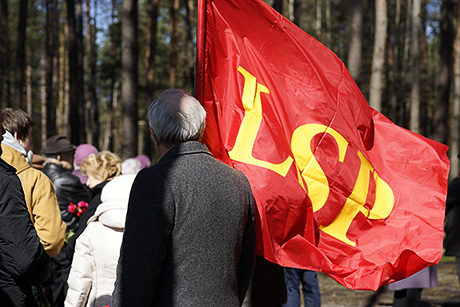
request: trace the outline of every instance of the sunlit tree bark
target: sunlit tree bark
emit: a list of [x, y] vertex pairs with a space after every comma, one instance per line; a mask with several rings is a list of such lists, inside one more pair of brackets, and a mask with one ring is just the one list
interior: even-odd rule
[[26, 48], [26, 63], [27, 61], [26, 70], [26, 105], [25, 110], [30, 116], [34, 115], [32, 114], [33, 94], [33, 76], [31, 62], [31, 53], [30, 48]]
[[381, 107], [384, 69], [385, 65], [385, 52], [387, 29], [387, 5], [386, 0], [375, 0], [375, 29], [374, 46], [372, 60], [372, 68], [370, 84], [370, 95], [369, 102], [371, 106], [378, 111], [381, 111]]
[[321, 40], [322, 36], [322, 0], [316, 0], [316, 14], [315, 27], [315, 31], [317, 39]]
[[359, 86], [361, 82], [361, 71], [362, 49], [362, 32], [363, 10], [363, 0], [351, 0], [351, 9], [350, 44], [348, 56], [348, 69], [353, 78], [358, 85]]

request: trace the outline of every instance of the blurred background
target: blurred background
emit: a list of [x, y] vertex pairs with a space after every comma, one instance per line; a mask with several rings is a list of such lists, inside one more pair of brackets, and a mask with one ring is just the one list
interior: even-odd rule
[[[146, 108], [157, 94], [168, 87], [183, 88], [193, 93], [194, 87], [197, 0], [0, 0], [0, 103], [2, 108], [9, 107], [21, 108], [30, 114], [35, 121], [33, 130], [34, 152], [40, 153], [46, 138], [55, 134], [69, 135], [73, 144], [90, 143], [100, 149], [113, 151], [124, 159], [145, 153], [155, 161], [157, 156], [151, 144], [145, 114]], [[451, 178], [459, 174], [460, 56], [460, 4], [453, 0], [266, 0], [268, 4], [332, 50], [345, 64], [371, 106], [381, 112], [398, 125], [450, 146]]]

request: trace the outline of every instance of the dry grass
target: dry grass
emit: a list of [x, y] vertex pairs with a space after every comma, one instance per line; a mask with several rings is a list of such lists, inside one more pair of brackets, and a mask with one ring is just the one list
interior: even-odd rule
[[[350, 290], [342, 286], [325, 274], [318, 273], [320, 288], [322, 307], [332, 307], [351, 306], [355, 307], [374, 306], [392, 306], [393, 296], [393, 291], [390, 291], [385, 288], [378, 293], [372, 291], [356, 290]], [[422, 293], [422, 307], [460, 307], [460, 288], [456, 270], [455, 259], [452, 257], [444, 257], [437, 266], [438, 276], [438, 287], [432, 288], [424, 289]], [[372, 304], [368, 303], [374, 299], [376, 301]]]

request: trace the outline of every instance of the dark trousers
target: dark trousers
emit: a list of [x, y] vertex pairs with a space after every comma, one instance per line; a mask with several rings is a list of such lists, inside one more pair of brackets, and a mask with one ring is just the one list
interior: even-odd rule
[[321, 305], [319, 286], [318, 278], [317, 277], [316, 272], [307, 270], [291, 268], [284, 268], [287, 293], [288, 300], [282, 307], [301, 307], [300, 298], [300, 294], [299, 287], [302, 283], [302, 291], [304, 298], [305, 307], [320, 307]]
[[460, 256], [456, 256], [456, 261], [457, 273], [459, 281], [460, 284]]
[[394, 295], [394, 299], [393, 306], [396, 307], [417, 307], [420, 305], [422, 290], [421, 288], [408, 288], [410, 289], [406, 289], [395, 291]]
[[67, 280], [70, 272], [71, 266], [71, 261], [67, 257], [65, 247], [59, 254], [54, 256], [51, 260], [51, 275], [52, 279], [50, 285], [50, 291], [47, 296], [49, 302], [51, 307], [64, 307], [64, 302], [66, 297], [67, 289]]

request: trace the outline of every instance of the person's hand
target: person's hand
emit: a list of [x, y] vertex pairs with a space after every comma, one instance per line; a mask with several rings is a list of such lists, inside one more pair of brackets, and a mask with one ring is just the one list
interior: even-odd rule
[[56, 164], [65, 170], [70, 172], [74, 169], [72, 164], [70, 162], [54, 159], [56, 158], [47, 158], [44, 164], [51, 163]]
[[67, 171], [71, 172], [74, 169], [72, 164], [67, 161], [58, 161], [58, 163], [57, 164]]
[[34, 153], [32, 157], [31, 166], [37, 169], [43, 169], [46, 158], [40, 155]]

